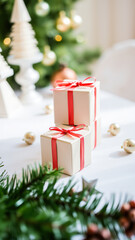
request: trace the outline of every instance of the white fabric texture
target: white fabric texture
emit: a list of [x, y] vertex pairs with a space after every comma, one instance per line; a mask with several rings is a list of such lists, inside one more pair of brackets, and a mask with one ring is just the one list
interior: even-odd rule
[[123, 42], [119, 43], [118, 43], [108, 50], [105, 51], [101, 57], [97, 62], [94, 73], [92, 74], [96, 76], [97, 80], [99, 79], [101, 82], [101, 88], [106, 91], [108, 91], [118, 95], [135, 101], [135, 83], [134, 79], [135, 73], [135, 41], [134, 39]]
[[[92, 164], [78, 173], [75, 176], [80, 184], [81, 175], [87, 180], [98, 178], [97, 189], [107, 194], [107, 195], [114, 192], [119, 193], [128, 193], [130, 197], [135, 196], [134, 186], [135, 178], [135, 153], [131, 154], [128, 154], [121, 149], [121, 145], [126, 138], [135, 138], [135, 104], [129, 100], [123, 99], [106, 92], [101, 92], [101, 102], [102, 124], [102, 140], [101, 145], [92, 152]], [[28, 106], [23, 108], [20, 112], [16, 112], [16, 115], [10, 119], [0, 119], [0, 155], [1, 159], [4, 163], [5, 167], [9, 174], [17, 173], [19, 178], [21, 175], [22, 168], [26, 168], [29, 164], [33, 166], [36, 163], [41, 163], [40, 138], [40, 134], [44, 133], [50, 126], [54, 126], [53, 113], [49, 115], [45, 115], [44, 107], [48, 104], [53, 104], [52, 92], [48, 88], [41, 91], [44, 97], [44, 101], [42, 105]], [[27, 145], [22, 141], [24, 134], [29, 131], [36, 133], [36, 140], [34, 144], [30, 146]], [[114, 137], [107, 132], [109, 125], [114, 122], [118, 122], [121, 127], [120, 133]]]

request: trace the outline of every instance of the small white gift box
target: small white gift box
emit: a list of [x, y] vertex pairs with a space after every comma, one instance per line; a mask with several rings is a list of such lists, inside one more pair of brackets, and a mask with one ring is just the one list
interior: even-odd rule
[[82, 123], [88, 126], [96, 119], [100, 116], [100, 82], [95, 80], [95, 77], [93, 82], [89, 78], [87, 81], [65, 80], [59, 84], [58, 82], [58, 87], [55, 88], [53, 92], [54, 100], [54, 120], [56, 125], [59, 124], [77, 125]]
[[91, 141], [91, 129], [90, 131], [88, 127], [83, 127], [79, 126], [75, 127], [74, 127], [62, 125], [55, 127], [50, 130], [41, 136], [41, 147], [42, 161], [42, 165], [53, 163], [52, 164], [54, 169], [59, 167], [64, 169], [63, 171], [65, 174], [72, 175], [74, 174], [85, 167], [91, 163], [91, 147], [90, 149]]

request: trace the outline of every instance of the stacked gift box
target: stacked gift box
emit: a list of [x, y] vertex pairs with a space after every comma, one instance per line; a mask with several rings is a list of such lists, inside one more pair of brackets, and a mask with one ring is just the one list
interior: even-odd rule
[[63, 171], [65, 174], [72, 175], [87, 166], [91, 163], [91, 151], [100, 143], [101, 135], [101, 129], [100, 106], [100, 82], [96, 81], [95, 77], [90, 77], [82, 81], [71, 80], [57, 81], [57, 87], [53, 90], [54, 102], [54, 115], [55, 127], [50, 127], [49, 131], [42, 135], [41, 136], [41, 143], [42, 163], [43, 165], [52, 163], [53, 169], [60, 167], [64, 169]]

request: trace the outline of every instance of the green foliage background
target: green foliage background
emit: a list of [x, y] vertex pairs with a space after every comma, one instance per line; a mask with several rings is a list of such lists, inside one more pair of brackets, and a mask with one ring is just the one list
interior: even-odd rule
[[[51, 49], [56, 53], [57, 59], [56, 63], [52, 66], [47, 67], [40, 63], [35, 65], [35, 68], [39, 71], [40, 75], [40, 79], [37, 84], [38, 87], [43, 87], [48, 84], [52, 75], [55, 71], [59, 69], [59, 64], [63, 63], [74, 70], [77, 74], [82, 75], [91, 73], [89, 65], [93, 60], [99, 57], [100, 53], [99, 49], [88, 49], [85, 45], [82, 35], [76, 33], [76, 31], [70, 29], [66, 32], [62, 33], [56, 29], [56, 19], [58, 18], [60, 10], [64, 10], [70, 18], [70, 11], [74, 8], [74, 4], [79, 0], [46, 0], [50, 7], [50, 11], [48, 15], [44, 17], [38, 16], [35, 11], [35, 6], [38, 2], [38, 0], [24, 0], [29, 12], [32, 19], [31, 23], [36, 33], [36, 37], [38, 41], [41, 52], [44, 52], [44, 45], [50, 45]], [[14, 0], [0, 0], [0, 45], [3, 51], [4, 58], [7, 58], [9, 52], [9, 48], [3, 44], [3, 40], [8, 37], [11, 31], [11, 25], [9, 22], [13, 6]], [[61, 42], [55, 42], [55, 35], [60, 34], [63, 38]], [[10, 84], [14, 87], [17, 87], [14, 80], [14, 77], [9, 79]], [[11, 66], [14, 68], [15, 74], [18, 70], [18, 67]]]

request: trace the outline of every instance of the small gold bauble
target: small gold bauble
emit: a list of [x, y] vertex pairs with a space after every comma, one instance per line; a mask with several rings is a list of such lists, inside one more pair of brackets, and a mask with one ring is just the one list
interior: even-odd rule
[[45, 114], [51, 114], [53, 110], [53, 105], [46, 105], [45, 108]]
[[49, 12], [50, 8], [48, 3], [43, 1], [44, 0], [39, 0], [39, 1], [35, 6], [35, 11], [37, 15], [42, 17], [46, 16]]
[[123, 142], [123, 146], [120, 147], [122, 148], [128, 153], [133, 153], [135, 150], [135, 140], [131, 139], [127, 139]]
[[22, 140], [24, 140], [26, 144], [30, 145], [34, 143], [32, 142], [34, 142], [36, 137], [35, 138], [35, 134], [31, 132], [27, 132], [24, 136], [24, 139]]
[[82, 20], [81, 16], [77, 15], [75, 11], [71, 11], [71, 28], [74, 29], [80, 26], [82, 22]]
[[119, 133], [120, 129], [120, 127], [118, 123], [112, 123], [109, 128], [108, 132], [109, 132], [114, 136], [115, 136]]
[[66, 32], [70, 27], [71, 21], [70, 20], [66, 15], [65, 11], [61, 11], [59, 14], [59, 17], [56, 22], [56, 27], [58, 31], [62, 32]]
[[51, 66], [55, 63], [56, 59], [56, 55], [55, 52], [51, 51], [49, 46], [45, 46], [44, 51], [45, 51], [42, 62], [45, 66]]

